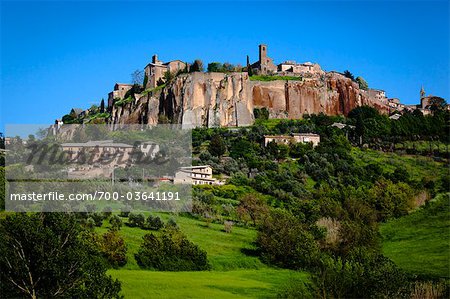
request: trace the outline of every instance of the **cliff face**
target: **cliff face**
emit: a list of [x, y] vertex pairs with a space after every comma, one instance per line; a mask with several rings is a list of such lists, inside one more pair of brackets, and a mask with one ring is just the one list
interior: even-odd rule
[[159, 90], [140, 95], [135, 95], [135, 100], [120, 107], [112, 106], [110, 123], [127, 124], [143, 123], [148, 124], [155, 124], [162, 119], [167, 119], [187, 127], [205, 126], [209, 127], [222, 126], [241, 126], [250, 125], [254, 122], [253, 108], [268, 108], [271, 118], [287, 118], [292, 119], [301, 118], [305, 113], [312, 114], [324, 113], [330, 115], [347, 115], [353, 108], [363, 105], [373, 106], [382, 112], [388, 112], [388, 107], [384, 104], [369, 97], [367, 92], [359, 89], [358, 84], [340, 74], [334, 73], [328, 73], [319, 78], [306, 78], [296, 81], [287, 81], [281, 80], [264, 82], [249, 80], [248, 73], [234, 73], [230, 74], [216, 73], [194, 73], [177, 76], [170, 84]]

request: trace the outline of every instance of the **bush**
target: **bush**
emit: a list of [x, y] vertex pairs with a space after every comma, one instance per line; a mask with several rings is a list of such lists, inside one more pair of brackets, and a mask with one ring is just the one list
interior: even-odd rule
[[160, 217], [158, 216], [153, 217], [152, 215], [149, 215], [146, 221], [146, 226], [148, 229], [155, 230], [159, 230], [164, 227], [164, 224]]
[[104, 207], [102, 211], [103, 215], [104, 220], [105, 219], [108, 219], [112, 214], [112, 208], [108, 206], [106, 207]]
[[135, 256], [138, 265], [146, 269], [152, 269], [164, 271], [197, 271], [209, 269], [206, 252], [190, 241], [180, 231], [172, 229], [164, 229], [158, 237], [152, 233], [144, 235], [142, 244], [140, 247], [138, 252]]
[[178, 228], [178, 226], [176, 222], [173, 218], [170, 218], [167, 222], [165, 226], [167, 228], [179, 229]]
[[145, 226], [145, 216], [142, 214], [129, 213], [127, 225], [131, 227], [137, 227], [144, 228]]
[[115, 268], [125, 265], [127, 262], [127, 258], [126, 254], [127, 250], [126, 245], [123, 238], [119, 234], [116, 230], [111, 230], [106, 233], [102, 235], [100, 246], [102, 253], [108, 261], [111, 266]]
[[109, 220], [110, 225], [111, 223], [111, 229], [114, 230], [120, 230], [121, 226], [122, 226], [122, 222], [121, 218], [116, 215], [113, 215]]
[[308, 228], [298, 219], [288, 212], [278, 210], [272, 212], [259, 228], [256, 243], [260, 251], [262, 260], [267, 263], [286, 268], [293, 269], [299, 269], [311, 267], [318, 262], [320, 254], [319, 249], [314, 237]]
[[90, 216], [94, 221], [95, 222], [95, 226], [100, 227], [101, 227], [103, 223], [104, 217], [101, 213], [91, 213]]
[[313, 277], [314, 281], [320, 292], [327, 298], [408, 298], [410, 290], [410, 286], [407, 275], [402, 271], [391, 261], [380, 254], [371, 252], [361, 248], [354, 251], [348, 259], [344, 260], [340, 258], [335, 259], [328, 257], [322, 259], [322, 264]]

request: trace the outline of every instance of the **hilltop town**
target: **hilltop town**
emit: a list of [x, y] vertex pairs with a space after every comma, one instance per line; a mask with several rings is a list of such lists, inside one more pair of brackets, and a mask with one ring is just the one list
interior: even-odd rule
[[422, 86], [417, 105], [405, 105], [397, 98], [388, 98], [384, 90], [371, 88], [362, 77], [355, 77], [348, 71], [342, 73], [334, 71], [324, 71], [319, 64], [308, 62], [299, 63], [292, 60], [287, 60], [278, 64], [268, 55], [268, 45], [260, 44], [258, 54], [258, 60], [251, 64], [248, 55], [246, 67], [214, 62], [209, 64], [205, 73], [202, 61], [197, 60], [192, 63], [176, 60], [164, 62], [155, 54], [142, 72], [142, 78], [134, 79], [135, 83], [116, 83], [108, 96], [106, 104], [102, 99], [101, 104], [90, 109], [73, 108], [64, 118], [56, 120], [58, 127], [64, 123], [85, 123], [138, 124], [179, 123], [186, 127], [246, 126], [255, 122], [254, 109], [267, 109], [270, 118], [297, 119], [309, 114], [347, 115], [349, 111], [358, 106], [367, 105], [375, 108], [382, 113], [397, 116], [406, 111], [418, 110], [425, 115], [430, 114], [430, 103], [435, 96], [426, 94]]

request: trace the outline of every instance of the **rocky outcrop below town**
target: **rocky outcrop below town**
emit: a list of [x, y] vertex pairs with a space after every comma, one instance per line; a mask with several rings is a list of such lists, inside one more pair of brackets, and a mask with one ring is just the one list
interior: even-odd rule
[[247, 73], [206, 73], [197, 72], [188, 74], [181, 74], [163, 87], [159, 87], [139, 94], [135, 94], [132, 100], [120, 105], [111, 105], [109, 123], [114, 124], [153, 124], [164, 122], [180, 123], [185, 127], [245, 126], [250, 125], [254, 122], [254, 108], [267, 108], [270, 118], [298, 119], [307, 114], [347, 115], [353, 108], [363, 105], [375, 107], [382, 113], [387, 113], [389, 109], [385, 103], [370, 97], [368, 92], [359, 88], [357, 83], [339, 73], [331, 72], [316, 77], [302, 78], [298, 77], [293, 80], [256, 81], [250, 79]]

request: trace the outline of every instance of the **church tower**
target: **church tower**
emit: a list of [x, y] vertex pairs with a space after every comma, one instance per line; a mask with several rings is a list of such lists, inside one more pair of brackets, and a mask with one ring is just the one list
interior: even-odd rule
[[423, 85], [420, 92], [420, 98], [423, 99], [421, 98], [425, 97], [425, 91], [423, 87]]

